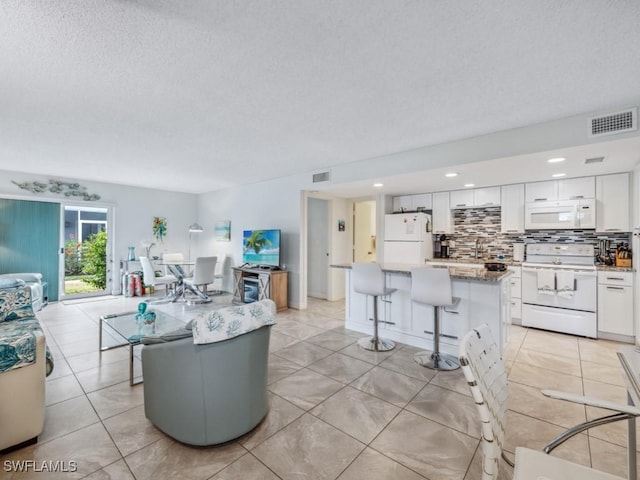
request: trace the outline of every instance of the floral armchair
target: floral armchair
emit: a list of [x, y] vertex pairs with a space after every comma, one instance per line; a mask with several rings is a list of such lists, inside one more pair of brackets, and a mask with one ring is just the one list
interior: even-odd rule
[[34, 439], [41, 433], [44, 423], [45, 391], [45, 377], [53, 370], [53, 360], [46, 346], [45, 336], [32, 309], [31, 298], [31, 290], [21, 279], [0, 279], [0, 426], [0, 451]]

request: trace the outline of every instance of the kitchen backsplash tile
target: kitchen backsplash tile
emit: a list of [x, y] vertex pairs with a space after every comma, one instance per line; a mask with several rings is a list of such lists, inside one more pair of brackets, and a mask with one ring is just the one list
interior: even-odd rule
[[630, 233], [597, 234], [592, 230], [562, 230], [552, 231], [548, 230], [534, 231], [528, 231], [522, 234], [507, 234], [501, 233], [501, 207], [491, 207], [487, 208], [454, 209], [454, 234], [446, 235], [449, 242], [453, 241], [454, 246], [450, 246], [449, 257], [461, 259], [474, 257], [475, 252], [476, 240], [480, 238], [482, 247], [480, 256], [495, 259], [502, 253], [507, 261], [513, 259], [513, 243], [540, 243], [544, 242], [555, 243], [586, 243], [595, 245], [597, 254], [599, 240], [611, 240], [612, 246], [616, 246], [619, 243], [630, 243], [631, 237]]

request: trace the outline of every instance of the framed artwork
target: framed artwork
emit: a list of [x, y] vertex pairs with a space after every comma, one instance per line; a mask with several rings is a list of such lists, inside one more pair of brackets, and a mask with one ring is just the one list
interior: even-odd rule
[[338, 231], [343, 232], [345, 231], [345, 220], [338, 220]]
[[223, 241], [230, 242], [230, 221], [219, 221], [215, 223], [214, 227], [215, 241]]
[[152, 231], [154, 236], [158, 241], [162, 242], [167, 233], [167, 221], [165, 217], [153, 217], [153, 222]]

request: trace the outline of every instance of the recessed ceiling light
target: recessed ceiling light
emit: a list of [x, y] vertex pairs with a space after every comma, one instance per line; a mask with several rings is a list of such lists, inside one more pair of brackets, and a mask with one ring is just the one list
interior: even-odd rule
[[549, 163], [557, 163], [565, 161], [567, 159], [564, 157], [558, 157], [554, 158], [551, 158], [546, 161]]
[[455, 172], [450, 172], [445, 174], [446, 177], [455, 177], [459, 174]]
[[551, 176], [555, 178], [562, 177], [566, 176], [566, 173], [556, 173]]
[[473, 187], [476, 185], [472, 183], [466, 183], [468, 184], [464, 184], [464, 187], [468, 188]]
[[381, 183], [374, 183], [373, 186], [377, 188], [378, 188], [385, 186]]

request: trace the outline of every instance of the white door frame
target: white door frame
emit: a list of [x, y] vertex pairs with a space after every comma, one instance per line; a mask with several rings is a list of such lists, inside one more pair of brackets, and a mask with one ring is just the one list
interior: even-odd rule
[[64, 235], [65, 207], [82, 207], [107, 209], [107, 240], [106, 253], [107, 271], [106, 286], [105, 290], [94, 294], [87, 294], [86, 297], [101, 295], [116, 294], [120, 294], [120, 269], [119, 265], [114, 265], [115, 251], [115, 209], [114, 205], [105, 203], [98, 203], [82, 204], [78, 202], [61, 202], [60, 214], [61, 218], [60, 225], [59, 241], [60, 245], [59, 264], [59, 276], [58, 280], [59, 290], [59, 300], [63, 300], [67, 296], [64, 290], [65, 274]]

